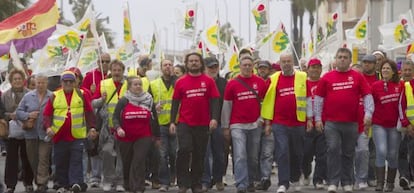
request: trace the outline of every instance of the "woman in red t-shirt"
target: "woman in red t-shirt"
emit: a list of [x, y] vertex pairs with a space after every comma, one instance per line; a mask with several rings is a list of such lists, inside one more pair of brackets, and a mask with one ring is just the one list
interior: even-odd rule
[[394, 61], [387, 59], [381, 65], [381, 76], [383, 79], [375, 82], [372, 86], [372, 93], [374, 100], [375, 108], [372, 119], [373, 129], [373, 138], [376, 149], [376, 163], [375, 161], [376, 168], [377, 182], [376, 191], [383, 191], [385, 178], [385, 161], [388, 161], [387, 180], [385, 187], [385, 192], [391, 192], [394, 188], [394, 182], [398, 165], [398, 152], [401, 139], [400, 132], [396, 129], [399, 116], [398, 111], [399, 100], [403, 86], [399, 80], [397, 66]]
[[143, 91], [141, 78], [135, 76], [127, 78], [127, 87], [128, 89], [124, 96], [117, 103], [113, 116], [113, 120], [114, 128], [116, 128], [116, 137], [119, 142], [119, 150], [123, 165], [124, 186], [127, 191], [136, 192], [143, 192], [145, 189], [145, 162], [147, 154], [152, 144], [152, 140], [156, 139], [156, 144], [159, 145], [159, 128], [152, 96], [148, 93]]

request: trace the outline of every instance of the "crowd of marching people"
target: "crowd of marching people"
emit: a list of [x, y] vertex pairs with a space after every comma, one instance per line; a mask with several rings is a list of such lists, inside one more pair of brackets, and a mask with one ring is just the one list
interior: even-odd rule
[[[282, 54], [277, 64], [255, 58], [249, 50], [243, 49], [239, 54], [239, 74], [230, 73], [223, 77], [219, 76], [220, 62], [214, 57], [203, 58], [201, 54], [193, 52], [184, 56], [184, 66], [173, 66], [172, 61], [165, 59], [156, 64], [147, 56], [139, 56], [137, 69], [127, 69], [121, 61], [112, 59], [108, 53], [101, 54], [97, 61], [97, 68], [85, 74], [75, 67], [69, 68], [56, 77], [14, 69], [9, 72], [8, 79], [12, 87], [1, 94], [0, 111], [0, 134], [4, 142], [5, 152], [4, 186], [0, 192], [13, 193], [19, 180], [23, 182], [26, 192], [45, 193], [53, 188], [57, 193], [74, 192], [85, 192], [89, 188], [100, 188], [104, 192], [144, 192], [146, 188], [157, 189], [161, 192], [172, 192], [171, 187], [178, 186], [178, 193], [201, 193], [214, 190], [221, 191], [225, 189], [224, 175], [233, 175], [237, 193], [253, 192], [257, 190], [266, 191], [273, 185], [279, 193], [290, 191], [301, 191], [301, 187], [311, 185], [318, 189], [334, 193], [342, 189], [345, 193], [374, 187], [378, 192], [392, 192], [395, 187], [395, 179], [399, 177], [399, 185], [405, 190], [414, 189], [414, 62], [407, 58], [400, 67], [382, 51], [375, 51], [364, 56], [359, 64], [352, 64], [352, 52], [346, 48], [338, 48], [331, 70], [322, 76], [322, 63], [317, 57], [304, 62], [298, 70], [294, 65], [294, 55], [288, 51]], [[159, 65], [160, 76], [151, 81], [146, 75], [153, 65]], [[277, 164], [277, 181], [272, 181], [271, 174]], [[228, 161], [232, 161], [232, 174], [227, 174]], [[49, 181], [53, 181], [53, 187], [49, 187]]]

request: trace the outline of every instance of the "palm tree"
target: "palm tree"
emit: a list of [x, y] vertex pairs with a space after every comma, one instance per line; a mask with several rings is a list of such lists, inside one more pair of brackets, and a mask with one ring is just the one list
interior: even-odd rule
[[[303, 16], [306, 9], [309, 13], [309, 24], [312, 30], [315, 20], [314, 16], [313, 14], [324, 0], [291, 0], [291, 5], [293, 21], [293, 44], [297, 52], [298, 56], [301, 56], [301, 48], [303, 40]], [[298, 18], [299, 20], [299, 31], [297, 25], [298, 23]], [[318, 2], [318, 5], [315, 4]]]
[[[104, 33], [109, 48], [113, 48], [114, 46], [114, 33], [111, 29], [107, 28], [104, 24], [104, 22], [109, 23], [109, 17], [104, 18], [100, 18], [101, 14], [102, 13], [98, 13], [97, 15], [96, 22], [96, 26], [98, 34], [100, 34]], [[73, 5], [72, 10], [73, 13], [75, 17], [76, 21], [79, 21], [83, 16], [86, 11], [86, 10], [91, 2], [91, 0], [69, 0], [69, 4]], [[89, 32], [87, 36], [92, 38], [92, 34]]]
[[1, 1], [0, 2], [0, 21], [2, 21], [7, 18], [29, 6], [30, 0], [3, 0]]

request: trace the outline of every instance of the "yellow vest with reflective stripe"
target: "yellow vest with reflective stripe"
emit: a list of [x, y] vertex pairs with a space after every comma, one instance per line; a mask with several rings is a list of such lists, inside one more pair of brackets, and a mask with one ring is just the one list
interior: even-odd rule
[[149, 92], [148, 91], [150, 85], [150, 82], [148, 78], [146, 77], [141, 77], [143, 91], [145, 92]]
[[[306, 120], [306, 95], [307, 91], [306, 84], [306, 80], [307, 78], [306, 73], [299, 71], [295, 71], [294, 78], [294, 91], [296, 99], [296, 110], [297, 120], [303, 122]], [[276, 89], [277, 85], [281, 72], [277, 72], [270, 77], [271, 83], [268, 89], [262, 104], [261, 115], [264, 119], [272, 120], [274, 116], [274, 108], [276, 97]]]
[[161, 106], [161, 110], [158, 114], [158, 121], [160, 125], [165, 125], [170, 123], [170, 113], [172, 101], [173, 92], [174, 90], [172, 84], [168, 90], [167, 89], [164, 83], [161, 78], [158, 78], [150, 83], [152, 93], [154, 101], [154, 102], [157, 106], [158, 102]]
[[118, 102], [119, 98], [123, 97], [127, 89], [127, 82], [125, 81], [123, 81], [123, 83], [118, 96], [118, 93], [115, 93], [110, 102], [109, 100], [114, 92], [116, 91], [116, 87], [112, 78], [110, 78], [101, 81], [101, 96], [105, 91], [107, 94], [107, 95], [105, 103], [109, 104], [108, 105], [107, 109], [108, 113], [108, 122], [109, 128], [112, 128], [113, 127], [112, 116], [114, 112], [116, 105]]
[[53, 101], [53, 113], [52, 130], [56, 133], [58, 132], [64, 123], [67, 116], [68, 110], [71, 114], [71, 132], [72, 136], [76, 139], [81, 139], [86, 138], [87, 134], [87, 130], [85, 125], [84, 110], [84, 104], [82, 99], [74, 89], [72, 95], [71, 102], [68, 106], [66, 98], [63, 89], [62, 89], [55, 92], [55, 97]]
[[414, 103], [413, 90], [411, 86], [410, 82], [405, 82], [405, 95], [407, 103], [406, 115], [410, 123], [414, 125]]

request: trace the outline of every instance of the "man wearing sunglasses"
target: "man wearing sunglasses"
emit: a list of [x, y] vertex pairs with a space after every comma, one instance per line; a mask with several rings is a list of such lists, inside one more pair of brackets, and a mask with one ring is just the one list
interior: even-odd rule
[[86, 88], [86, 89], [90, 90], [92, 95], [95, 93], [97, 85], [104, 79], [106, 78], [111, 60], [110, 54], [106, 53], [102, 53], [98, 59], [96, 63], [98, 64], [97, 68], [90, 71], [86, 74], [84, 79], [82, 83], [82, 88]]

